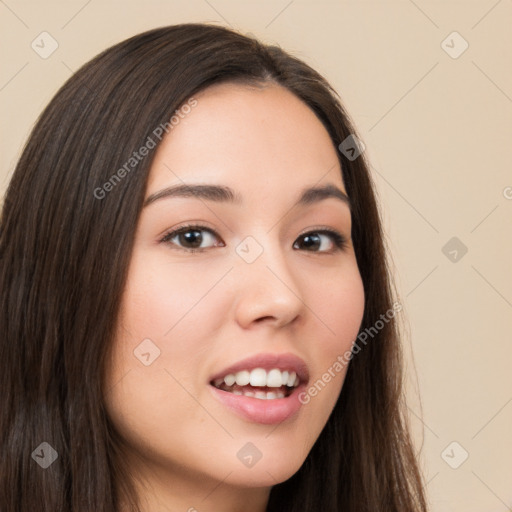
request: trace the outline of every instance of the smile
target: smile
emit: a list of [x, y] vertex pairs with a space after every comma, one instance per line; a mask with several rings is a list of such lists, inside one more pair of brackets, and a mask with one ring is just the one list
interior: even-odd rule
[[295, 371], [291, 370], [281, 370], [276, 368], [268, 370], [261, 368], [256, 368], [252, 370], [242, 370], [235, 373], [228, 374], [222, 378], [218, 378], [213, 381], [212, 385], [221, 390], [235, 394], [265, 400], [284, 398], [290, 395], [294, 388], [300, 384], [300, 380]]

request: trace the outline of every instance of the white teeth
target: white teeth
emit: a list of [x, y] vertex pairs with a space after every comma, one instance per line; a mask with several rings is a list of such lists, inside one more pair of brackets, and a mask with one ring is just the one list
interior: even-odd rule
[[245, 371], [240, 371], [236, 373], [236, 384], [240, 386], [245, 386], [249, 384], [250, 380], [250, 375], [249, 371], [243, 370]]
[[281, 371], [277, 369], [272, 369], [267, 373], [266, 378], [266, 386], [269, 387], [281, 387], [282, 385], [282, 380]]
[[246, 393], [242, 393], [246, 396], [253, 396], [255, 397], [253, 398], [270, 400], [275, 399], [285, 398], [285, 394], [283, 391], [271, 392], [266, 392], [258, 391], [257, 393], [252, 394]]
[[223, 378], [216, 378], [213, 383], [216, 387], [220, 387], [224, 384], [229, 387], [236, 385], [243, 387], [249, 385], [256, 387], [260, 387], [281, 388], [282, 386], [293, 387], [297, 387], [301, 381], [294, 371], [282, 370], [275, 368], [267, 371], [261, 368], [256, 368], [252, 370], [242, 370], [235, 373], [228, 374]]
[[259, 390], [255, 392], [248, 390], [242, 389], [244, 390], [233, 389], [232, 393], [239, 396], [243, 395], [243, 396], [255, 398], [260, 399], [268, 399], [266, 400], [286, 398], [286, 395], [283, 390], [279, 389], [274, 392], [267, 392]]
[[266, 386], [266, 372], [265, 370], [260, 368], [256, 368], [251, 371], [250, 376], [250, 385], [253, 386], [262, 386], [260, 387]]
[[224, 381], [227, 386], [232, 386], [235, 382], [236, 380], [235, 375], [231, 374], [229, 374], [224, 377]]

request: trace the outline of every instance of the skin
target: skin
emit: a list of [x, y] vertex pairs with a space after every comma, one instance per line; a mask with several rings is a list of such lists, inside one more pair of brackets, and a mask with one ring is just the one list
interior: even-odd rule
[[[332, 183], [345, 193], [337, 151], [323, 125], [307, 106], [287, 90], [274, 84], [261, 87], [221, 83], [195, 96], [198, 105], [173, 128], [158, 147], [150, 172], [145, 198], [176, 183], [227, 184], [243, 197], [243, 206], [193, 198], [162, 198], [144, 207], [138, 223], [107, 384], [106, 404], [109, 417], [127, 442], [126, 458], [138, 480], [137, 487], [145, 512], [167, 511], [232, 512], [237, 511], [264, 512], [272, 486], [288, 479], [300, 468], [327, 421], [341, 390], [347, 368], [340, 372], [294, 417], [277, 426], [254, 423], [235, 414], [213, 396], [208, 383], [213, 374], [244, 358], [264, 352], [292, 352], [308, 363], [311, 386], [346, 351], [351, 349], [363, 317], [364, 291], [352, 244], [350, 208], [332, 197], [306, 207], [291, 207], [304, 187]], [[186, 222], [204, 225], [215, 232], [201, 231], [203, 252], [189, 253], [183, 235], [163, 244], [162, 236]], [[318, 235], [322, 245], [308, 248], [302, 235], [321, 227], [331, 228], [347, 237], [347, 247], [338, 251], [330, 235]], [[246, 236], [252, 236], [264, 250], [250, 265], [234, 251]], [[133, 352], [146, 337], [160, 349], [160, 356], [146, 367]], [[245, 467], [235, 455], [249, 441], [264, 455], [252, 468]]]

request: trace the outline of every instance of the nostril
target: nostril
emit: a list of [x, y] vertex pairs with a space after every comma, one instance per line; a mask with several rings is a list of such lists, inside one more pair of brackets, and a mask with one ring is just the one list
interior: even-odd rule
[[274, 317], [270, 316], [267, 316], [259, 318], [255, 321], [260, 322], [266, 319], [271, 319]]

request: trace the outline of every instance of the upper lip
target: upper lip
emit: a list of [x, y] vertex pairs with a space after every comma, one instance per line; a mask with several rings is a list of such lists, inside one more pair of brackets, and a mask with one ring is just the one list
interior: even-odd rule
[[257, 368], [261, 368], [266, 370], [270, 370], [276, 368], [282, 371], [290, 370], [295, 371], [299, 378], [300, 384], [309, 382], [309, 373], [308, 368], [303, 359], [291, 353], [262, 353], [239, 361], [225, 368], [211, 377], [210, 383], [229, 374], [235, 374], [240, 371], [245, 370], [251, 370]]

